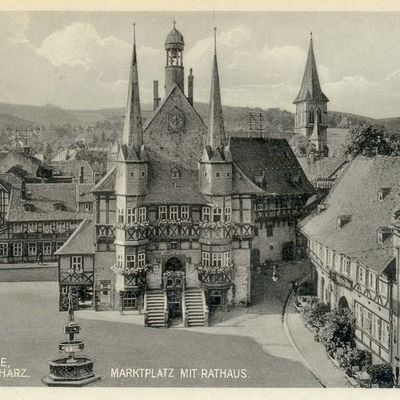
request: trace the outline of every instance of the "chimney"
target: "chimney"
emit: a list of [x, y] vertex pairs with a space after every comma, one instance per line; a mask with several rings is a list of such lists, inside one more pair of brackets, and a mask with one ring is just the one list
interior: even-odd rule
[[192, 73], [192, 68], [190, 68], [190, 73], [188, 77], [188, 99], [189, 103], [193, 106], [193, 81], [194, 77]]
[[158, 107], [160, 100], [158, 93], [158, 80], [154, 80], [153, 83], [153, 110], [154, 110]]

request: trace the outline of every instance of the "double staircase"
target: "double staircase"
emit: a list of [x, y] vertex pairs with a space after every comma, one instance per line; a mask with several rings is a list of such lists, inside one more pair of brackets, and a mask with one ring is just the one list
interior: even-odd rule
[[144, 304], [144, 325], [150, 327], [168, 327], [168, 310], [167, 297], [165, 292], [161, 290], [149, 290], [145, 293]]
[[188, 327], [201, 326], [208, 326], [208, 309], [205, 298], [204, 290], [200, 288], [189, 288], [184, 291], [183, 300], [184, 325]]

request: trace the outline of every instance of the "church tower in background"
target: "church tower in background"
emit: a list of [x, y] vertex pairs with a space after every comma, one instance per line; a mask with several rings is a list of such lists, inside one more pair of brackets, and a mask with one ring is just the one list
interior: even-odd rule
[[306, 136], [315, 145], [316, 151], [320, 156], [327, 155], [327, 104], [329, 100], [322, 91], [320, 83], [314, 54], [312, 34], [311, 35], [307, 60], [303, 78], [300, 90], [296, 98], [293, 103], [296, 105], [295, 124], [295, 132]]

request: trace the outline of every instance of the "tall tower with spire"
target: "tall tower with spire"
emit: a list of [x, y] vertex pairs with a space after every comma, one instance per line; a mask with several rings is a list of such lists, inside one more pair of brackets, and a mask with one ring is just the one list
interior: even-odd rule
[[[132, 267], [136, 266], [139, 248], [131, 239], [126, 228], [129, 224], [146, 219], [145, 208], [141, 206], [144, 196], [147, 192], [148, 168], [148, 157], [143, 141], [142, 124], [139, 93], [138, 73], [135, 38], [135, 23], [134, 26], [134, 40], [129, 82], [129, 86], [122, 142], [118, 153], [115, 187], [117, 219], [115, 244], [116, 264], [119, 268]], [[125, 286], [125, 279], [123, 275], [118, 273], [116, 277], [115, 286], [117, 291], [123, 293]], [[145, 250], [141, 248], [141, 261], [145, 260]]]
[[184, 72], [183, 61], [184, 39], [182, 34], [175, 28], [176, 22], [175, 19], [173, 23], [173, 28], [168, 34], [165, 41], [166, 60], [165, 73], [165, 90], [167, 95], [175, 83], [179, 86], [183, 93], [184, 91]]
[[[296, 105], [295, 124], [295, 132], [303, 135], [309, 138], [313, 136], [313, 143], [319, 142], [317, 151], [325, 153], [327, 148], [327, 104], [329, 100], [322, 91], [320, 83], [314, 54], [312, 33], [310, 33], [310, 42], [307, 60], [300, 90], [296, 98], [293, 103]], [[318, 138], [314, 137], [318, 133]]]
[[217, 57], [216, 46], [216, 28], [214, 28], [214, 51], [212, 71], [211, 89], [209, 106], [208, 121], [208, 127], [205, 145], [200, 163], [200, 189], [203, 194], [216, 195], [230, 195], [232, 192], [232, 158], [230, 149], [226, 139], [221, 100]]

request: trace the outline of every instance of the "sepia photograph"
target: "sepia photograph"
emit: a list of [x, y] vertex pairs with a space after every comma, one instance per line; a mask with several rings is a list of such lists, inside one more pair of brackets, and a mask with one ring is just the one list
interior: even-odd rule
[[234, 388], [333, 389], [369, 388], [375, 395], [400, 387], [400, 11], [239, 10], [215, 8], [192, 10], [176, 7], [154, 10], [144, 4], [141, 9], [34, 9], [0, 10], [0, 381], [0, 390], [10, 388], [42, 388], [46, 394], [57, 388], [84, 388], [163, 388]]

